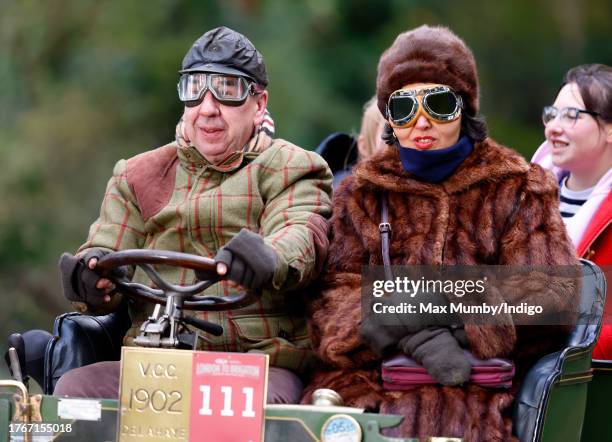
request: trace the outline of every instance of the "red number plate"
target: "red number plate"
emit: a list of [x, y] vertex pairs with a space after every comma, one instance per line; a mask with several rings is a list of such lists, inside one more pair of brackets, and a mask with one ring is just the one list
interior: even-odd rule
[[263, 442], [264, 418], [268, 370], [268, 355], [258, 354], [200, 352], [124, 347], [122, 352], [120, 406], [118, 433], [118, 442], [166, 441], [170, 440], [196, 442]]
[[193, 362], [189, 434], [189, 441], [207, 440], [213, 441], [258, 442], [263, 441], [264, 407], [266, 399], [266, 394], [268, 359], [267, 355], [253, 354], [204, 352], [194, 352]]

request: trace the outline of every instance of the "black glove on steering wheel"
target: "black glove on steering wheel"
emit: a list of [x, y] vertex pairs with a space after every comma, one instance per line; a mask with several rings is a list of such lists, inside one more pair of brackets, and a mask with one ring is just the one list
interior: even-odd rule
[[[83, 256], [78, 257], [65, 252], [60, 258], [59, 265], [61, 276], [61, 283], [64, 294], [67, 299], [71, 301], [82, 302], [92, 306], [98, 306], [103, 304], [105, 293], [103, 290], [96, 288], [96, 284], [101, 277], [95, 270], [91, 270], [86, 264], [93, 258], [99, 259], [110, 252], [100, 249], [92, 249]], [[113, 269], [113, 276], [120, 277], [126, 275], [126, 270], [122, 268]]]
[[[277, 263], [277, 257], [275, 251], [269, 246], [265, 244], [262, 236], [246, 229], [242, 229], [239, 233], [217, 252], [215, 259], [215, 263], [223, 263], [227, 265], [228, 271], [226, 278], [239, 284], [249, 290], [258, 290], [272, 279]], [[204, 280], [210, 277], [207, 273], [196, 271], [196, 276], [200, 279]]]

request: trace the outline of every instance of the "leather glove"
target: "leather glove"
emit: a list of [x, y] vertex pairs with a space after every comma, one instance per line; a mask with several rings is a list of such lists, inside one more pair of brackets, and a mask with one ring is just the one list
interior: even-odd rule
[[[79, 257], [66, 253], [62, 254], [59, 261], [59, 267], [61, 275], [61, 283], [64, 294], [68, 300], [76, 302], [84, 302], [89, 305], [96, 306], [103, 304], [105, 293], [103, 290], [96, 288], [96, 284], [101, 277], [95, 270], [91, 270], [87, 264], [93, 257], [99, 259], [110, 252], [100, 249], [92, 249], [83, 256]], [[112, 271], [113, 277], [121, 277], [126, 275], [126, 269], [122, 268], [117, 268]]]
[[469, 343], [466, 332], [465, 331], [464, 326], [459, 326], [461, 327], [451, 327], [451, 332], [453, 336], [457, 341], [459, 345], [463, 348], [467, 348], [469, 347]]
[[398, 341], [408, 333], [415, 332], [407, 325], [402, 324], [394, 325], [387, 325], [387, 319], [383, 320], [380, 314], [370, 314], [363, 317], [359, 327], [359, 331], [362, 342], [375, 352], [379, 356], [385, 356], [395, 351]]
[[463, 350], [448, 328], [438, 327], [431, 327], [406, 336], [400, 340], [398, 347], [406, 354], [412, 357], [427, 370], [430, 375], [442, 385], [459, 385], [469, 381], [471, 365]]
[[[215, 262], [227, 264], [228, 269], [228, 273], [224, 276], [228, 279], [237, 283], [243, 287], [250, 290], [258, 290], [272, 279], [277, 263], [277, 257], [275, 251], [269, 246], [265, 244], [262, 236], [246, 229], [243, 229], [223, 247], [218, 251], [215, 257]], [[196, 271], [196, 278], [203, 280], [209, 279], [210, 275], [206, 272]]]
[[379, 356], [384, 356], [396, 351], [398, 342], [405, 336], [415, 333], [428, 327], [437, 326], [442, 327], [461, 322], [456, 314], [446, 313], [420, 313], [419, 303], [431, 303], [436, 306], [445, 306], [449, 310], [449, 302], [442, 293], [420, 294], [413, 298], [408, 298], [403, 294], [396, 293], [384, 298], [378, 298], [372, 302], [383, 300], [386, 306], [398, 306], [405, 302], [412, 302], [416, 307], [416, 313], [386, 313], [382, 314], [372, 313], [371, 307], [363, 317], [359, 327], [359, 331], [363, 342], [367, 345]]

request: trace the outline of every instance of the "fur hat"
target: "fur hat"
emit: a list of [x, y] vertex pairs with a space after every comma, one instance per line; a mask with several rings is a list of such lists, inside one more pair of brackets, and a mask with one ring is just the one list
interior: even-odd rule
[[377, 83], [377, 105], [384, 117], [387, 103], [391, 93], [410, 83], [427, 82], [443, 84], [449, 86], [462, 96], [468, 112], [474, 115], [479, 111], [479, 87], [475, 60], [472, 52], [460, 38], [447, 28], [424, 26], [400, 34], [391, 46], [382, 55], [378, 64]]

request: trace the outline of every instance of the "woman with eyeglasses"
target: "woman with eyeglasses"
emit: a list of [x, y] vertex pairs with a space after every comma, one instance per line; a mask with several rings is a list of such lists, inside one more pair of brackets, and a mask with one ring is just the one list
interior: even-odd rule
[[[462, 265], [577, 265], [576, 256], [557, 209], [557, 182], [539, 166], [528, 164], [520, 154], [487, 138], [485, 121], [479, 113], [479, 88], [474, 55], [461, 39], [446, 28], [423, 26], [400, 35], [380, 59], [377, 76], [377, 104], [386, 121], [383, 137], [389, 146], [354, 168], [351, 176], [343, 181], [334, 196], [331, 243], [320, 295], [310, 302], [310, 330], [314, 349], [322, 361], [303, 397], [303, 402], [310, 402], [310, 394], [321, 387], [336, 390], [347, 405], [406, 417], [394, 435], [426, 438], [432, 436], [462, 437], [467, 441], [513, 440], [511, 414], [514, 389], [487, 388], [471, 381], [473, 358], [508, 358], [514, 362], [519, 379], [537, 358], [562, 346], [569, 326], [537, 326], [537, 318], [518, 318], [503, 313], [494, 324], [467, 322], [461, 313], [455, 316], [402, 313], [397, 309], [388, 316], [375, 313], [373, 305], [380, 300], [367, 285], [362, 288], [362, 266], [384, 266], [390, 273], [415, 270], [420, 266], [443, 266], [450, 273]], [[539, 305], [551, 313], [570, 308], [575, 302], [575, 286], [558, 284], [554, 278], [511, 288], [503, 280], [484, 295], [465, 295], [462, 300], [492, 305], [522, 302]], [[427, 381], [408, 386], [390, 385], [382, 365], [399, 352], [426, 369]], [[444, 310], [458, 292], [448, 294], [415, 292], [417, 308], [430, 302]], [[395, 296], [403, 288], [392, 284]]]
[[[545, 128], [546, 140], [537, 151], [532, 161], [552, 171], [559, 182], [561, 214], [579, 256], [589, 259], [602, 266], [612, 265], [612, 67], [600, 64], [588, 64], [572, 68], [567, 72], [553, 104], [544, 108], [542, 117]], [[593, 359], [612, 359], [612, 326], [604, 324], [600, 337], [593, 353]]]

